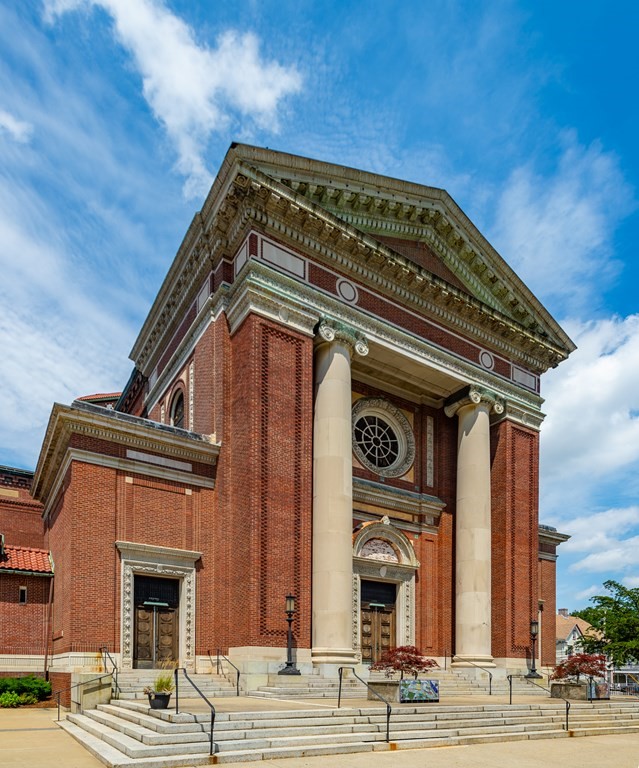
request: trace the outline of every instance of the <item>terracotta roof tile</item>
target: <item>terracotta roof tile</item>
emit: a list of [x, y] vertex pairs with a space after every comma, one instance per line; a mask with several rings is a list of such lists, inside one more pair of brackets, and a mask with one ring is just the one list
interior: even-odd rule
[[48, 550], [6, 545], [4, 549], [4, 556], [0, 557], [0, 572], [9, 570], [16, 571], [23, 571], [39, 573], [53, 573]]
[[111, 393], [99, 393], [82, 396], [76, 398], [76, 400], [87, 401], [109, 399], [117, 400], [121, 396], [121, 392], [113, 392]]

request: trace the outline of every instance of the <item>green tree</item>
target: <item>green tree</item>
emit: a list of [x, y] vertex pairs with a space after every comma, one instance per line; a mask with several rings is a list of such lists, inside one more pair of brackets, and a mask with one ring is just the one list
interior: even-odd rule
[[612, 579], [603, 583], [609, 594], [591, 597], [593, 605], [571, 614], [589, 622], [595, 631], [588, 631], [580, 642], [581, 648], [587, 653], [604, 653], [617, 666], [632, 662], [639, 662], [639, 588], [627, 588]]

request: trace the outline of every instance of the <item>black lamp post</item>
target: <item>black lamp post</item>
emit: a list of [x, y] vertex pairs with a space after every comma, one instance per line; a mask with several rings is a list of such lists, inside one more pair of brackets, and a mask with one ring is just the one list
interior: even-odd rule
[[288, 625], [287, 642], [287, 657], [286, 666], [277, 673], [283, 675], [301, 675], [300, 671], [294, 664], [292, 656], [292, 627], [293, 617], [295, 613], [295, 597], [290, 594], [286, 596], [285, 611], [287, 618]]
[[536, 620], [531, 620], [530, 625], [530, 632], [532, 648], [531, 663], [531, 667], [530, 671], [526, 676], [526, 678], [541, 679], [541, 675], [537, 673], [536, 666], [536, 652], [535, 654], [536, 643], [539, 631], [539, 622]]

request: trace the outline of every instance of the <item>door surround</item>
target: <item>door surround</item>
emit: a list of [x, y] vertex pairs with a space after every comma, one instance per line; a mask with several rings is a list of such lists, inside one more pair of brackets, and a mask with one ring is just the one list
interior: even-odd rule
[[121, 669], [133, 669], [134, 619], [135, 610], [134, 591], [134, 575], [141, 575], [172, 578], [176, 578], [180, 581], [179, 610], [179, 646], [178, 651], [179, 665], [194, 672], [196, 651], [195, 644], [196, 603], [195, 586], [195, 563], [202, 557], [200, 552], [155, 546], [133, 542], [117, 541], [116, 547], [120, 553], [121, 561]]
[[[353, 587], [352, 591], [353, 605], [353, 626], [352, 630], [353, 648], [360, 650], [361, 626], [361, 580], [382, 581], [397, 583], [396, 618], [396, 645], [415, 645], [415, 574], [420, 565], [410, 541], [403, 532], [390, 523], [389, 517], [385, 516], [381, 521], [364, 523], [355, 537], [353, 545]], [[384, 542], [389, 553], [370, 551], [376, 548], [370, 544], [374, 539]]]

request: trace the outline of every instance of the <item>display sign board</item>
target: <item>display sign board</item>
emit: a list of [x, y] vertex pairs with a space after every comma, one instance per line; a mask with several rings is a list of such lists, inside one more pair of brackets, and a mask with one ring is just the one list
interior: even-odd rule
[[408, 679], [399, 681], [399, 685], [400, 703], [412, 702], [439, 701], [439, 681], [426, 679]]

